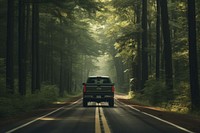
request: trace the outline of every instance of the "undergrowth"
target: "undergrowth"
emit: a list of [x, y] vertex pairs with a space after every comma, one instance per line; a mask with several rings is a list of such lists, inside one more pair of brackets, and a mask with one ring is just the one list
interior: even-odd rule
[[28, 94], [25, 96], [21, 96], [16, 94], [14, 95], [9, 95], [2, 97], [0, 97], [0, 118], [5, 117], [6, 117], [23, 113], [28, 112], [35, 109], [42, 107], [44, 107], [48, 105], [54, 101], [57, 100], [58, 96], [58, 88], [55, 86], [43, 86], [41, 89], [41, 91], [35, 94]]
[[[135, 102], [140, 103], [146, 105], [161, 107], [166, 109], [170, 111], [178, 112], [183, 113], [190, 113], [191, 106], [189, 88], [189, 84], [186, 82], [175, 83], [174, 88], [175, 88], [173, 92], [173, 98], [172, 100], [168, 100], [168, 95], [169, 95], [165, 87], [164, 81], [158, 81], [154, 79], [151, 79], [146, 82], [145, 87], [143, 91], [139, 93], [133, 92], [129, 92], [129, 97], [131, 97]], [[195, 113], [198, 114], [198, 113], [199, 112]]]

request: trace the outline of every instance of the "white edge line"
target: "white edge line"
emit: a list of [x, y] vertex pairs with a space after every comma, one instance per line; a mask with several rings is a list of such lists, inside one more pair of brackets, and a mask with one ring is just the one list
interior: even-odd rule
[[131, 106], [132, 105], [127, 105], [124, 103], [123, 103], [116, 99], [117, 101], [123, 104], [136, 111], [151, 117], [158, 120], [168, 124], [177, 128], [186, 132], [190, 133], [194, 133], [194, 132], [182, 127], [172, 123], [168, 121], [162, 119], [156, 116], [150, 114], [142, 111]]
[[[7, 133], [11, 133], [22, 128], [31, 124], [43, 118], [56, 112], [62, 109], [63, 108], [65, 108], [63, 107], [65, 106], [61, 107], [47, 114], [37, 118], [22, 125], [8, 131], [5, 132]], [[82, 99], [78, 99], [78, 100], [74, 102], [67, 106], [70, 106], [75, 104], [80, 100]]]

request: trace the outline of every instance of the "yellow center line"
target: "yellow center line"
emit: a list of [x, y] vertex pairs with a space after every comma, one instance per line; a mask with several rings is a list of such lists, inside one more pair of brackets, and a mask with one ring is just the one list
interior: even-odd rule
[[105, 133], [111, 133], [111, 132], [106, 119], [103, 111], [102, 107], [100, 107], [100, 111], [102, 116], [101, 116], [104, 130]]
[[[96, 107], [95, 114], [95, 133], [101, 133], [100, 122], [100, 120], [99, 115], [100, 117], [99, 111], [99, 107]], [[98, 106], [98, 104], [95, 105]]]
[[[103, 111], [103, 108], [98, 106], [98, 104], [96, 104], [97, 106], [95, 112], [95, 133], [102, 133], [104, 131], [106, 133], [111, 133], [111, 132], [106, 119]], [[103, 126], [101, 126], [102, 123]], [[99, 105], [101, 105], [100, 103]], [[104, 129], [101, 129], [102, 128]]]

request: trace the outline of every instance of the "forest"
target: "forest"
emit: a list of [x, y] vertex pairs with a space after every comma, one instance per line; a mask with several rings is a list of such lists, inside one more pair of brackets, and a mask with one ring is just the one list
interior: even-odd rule
[[172, 111], [185, 112], [200, 112], [200, 90], [199, 86], [200, 50], [200, 8], [200, 1], [196, 0], [110, 0], [0, 0], [0, 74], [0, 117], [20, 111], [24, 111], [24, 108], [36, 108], [48, 103], [54, 101], [59, 97], [64, 97], [68, 95], [82, 92], [82, 84], [89, 75], [97, 75], [101, 74], [110, 76], [115, 83], [117, 91], [129, 94], [134, 99], [151, 105], [165, 107]]

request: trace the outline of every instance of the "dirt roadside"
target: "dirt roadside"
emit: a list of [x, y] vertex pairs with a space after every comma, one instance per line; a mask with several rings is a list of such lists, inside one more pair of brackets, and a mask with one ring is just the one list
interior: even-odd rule
[[166, 110], [161, 108], [155, 107], [146, 106], [141, 104], [136, 103], [132, 100], [129, 99], [127, 95], [123, 95], [119, 94], [121, 95], [115, 95], [115, 98], [121, 102], [122, 102], [142, 111], [160, 118], [182, 127], [194, 132], [199, 133], [200, 133], [200, 118], [199, 116], [195, 116], [188, 114], [183, 114], [172, 112], [166, 111]]

